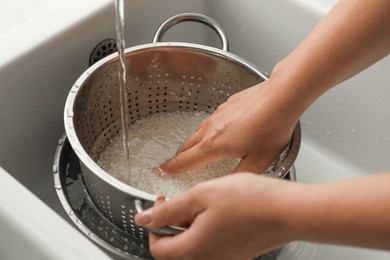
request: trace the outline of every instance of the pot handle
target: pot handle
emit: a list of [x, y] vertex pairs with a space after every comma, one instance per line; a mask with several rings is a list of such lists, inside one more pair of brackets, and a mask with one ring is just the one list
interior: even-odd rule
[[[167, 227], [152, 229], [148, 229], [152, 232], [161, 235], [175, 235], [187, 230], [188, 229], [176, 226], [167, 226]], [[143, 207], [143, 203], [141, 200], [137, 199], [134, 200], [135, 206], [135, 210], [136, 208], [137, 213], [141, 213], [144, 211]]]
[[229, 42], [227, 36], [222, 28], [216, 21], [209, 17], [205, 15], [196, 13], [183, 13], [174, 16], [168, 19], [163, 23], [161, 25], [156, 32], [152, 43], [161, 42], [163, 36], [169, 28], [179, 23], [189, 21], [198, 22], [206, 25], [215, 31], [218, 35], [221, 41], [222, 45], [222, 49], [225, 51], [229, 51]]

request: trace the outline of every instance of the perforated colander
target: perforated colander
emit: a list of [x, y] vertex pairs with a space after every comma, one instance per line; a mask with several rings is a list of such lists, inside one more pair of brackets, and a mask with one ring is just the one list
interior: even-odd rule
[[[265, 80], [266, 76], [251, 64], [238, 56], [228, 52], [228, 43], [227, 38], [218, 24], [209, 17], [198, 14], [182, 14], [168, 19], [158, 30], [152, 43], [129, 48], [125, 52], [128, 80], [128, 115], [130, 124], [148, 115], [161, 112], [184, 111], [206, 111], [211, 113], [233, 94]], [[118, 227], [136, 237], [146, 239], [147, 231], [135, 225], [134, 218], [136, 212], [151, 206], [157, 196], [129, 186], [116, 179], [99, 167], [96, 162], [104, 149], [121, 130], [118, 67], [118, 54], [112, 54], [93, 65], [79, 78], [71, 89], [66, 102], [64, 121], [67, 136], [82, 165], [84, 182], [93, 201], [103, 214]], [[159, 42], [167, 29], [178, 22], [189, 21], [203, 22], [216, 31], [220, 37], [223, 44], [223, 50], [198, 44], [171, 42]], [[291, 140], [289, 153], [280, 168], [275, 170], [274, 177], [283, 178], [291, 168], [298, 152], [300, 141], [300, 132], [298, 124]], [[155, 232], [170, 234], [181, 231], [174, 228], [164, 228]]]

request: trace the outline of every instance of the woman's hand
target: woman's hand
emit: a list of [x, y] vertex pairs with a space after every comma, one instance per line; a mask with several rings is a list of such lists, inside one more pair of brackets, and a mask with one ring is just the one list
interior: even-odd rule
[[161, 165], [161, 169], [169, 173], [179, 173], [202, 165], [218, 159], [232, 157], [243, 158], [236, 171], [243, 171], [262, 172], [280, 153], [291, 137], [293, 128], [299, 117], [319, 96], [330, 88], [351, 77], [387, 55], [390, 51], [390, 1], [386, 0], [371, 1], [365, 0], [344, 0], [339, 2], [294, 51], [277, 64], [269, 80], [232, 96], [226, 103], [222, 104], [212, 116], [201, 124], [195, 134], [187, 140], [179, 153], [172, 159]]
[[249, 259], [272, 250], [291, 240], [289, 236], [282, 232], [285, 226], [281, 220], [287, 214], [281, 214], [278, 208], [288, 208], [291, 202], [288, 196], [282, 197], [280, 191], [288, 192], [291, 183], [247, 173], [241, 173], [228, 176], [200, 184], [185, 194], [167, 201], [160, 197], [153, 208], [146, 211], [135, 218], [136, 223], [147, 228], [157, 228], [170, 225], [183, 226], [189, 226], [188, 230], [174, 236], [160, 236], [150, 232], [150, 249], [153, 256], [157, 259], [226, 259]]
[[273, 179], [248, 173], [241, 173], [227, 176], [200, 184], [187, 192], [170, 200], [158, 199], [154, 207], [135, 216], [135, 224], [150, 228], [159, 228], [171, 225], [189, 227], [186, 231], [174, 236], [160, 236], [149, 232], [150, 251], [157, 260], [172, 259], [213, 259], [251, 259], [255, 256], [263, 254], [291, 241], [300, 240], [322, 243], [367, 247], [390, 250], [390, 222], [388, 217], [390, 213], [389, 198], [390, 173], [379, 174], [338, 182], [322, 184], [305, 184]]
[[235, 172], [246, 171], [261, 173], [279, 156], [291, 139], [292, 132], [298, 119], [292, 117], [288, 118], [289, 113], [284, 110], [289, 109], [287, 104], [279, 104], [281, 99], [276, 96], [270, 80], [240, 92], [230, 97], [226, 102], [219, 106], [215, 112], [207, 119], [200, 124], [197, 130], [184, 144], [179, 150], [176, 156], [161, 165], [160, 168], [167, 173], [180, 173], [198, 167], [216, 160], [228, 158], [242, 158], [241, 162], [235, 170]]

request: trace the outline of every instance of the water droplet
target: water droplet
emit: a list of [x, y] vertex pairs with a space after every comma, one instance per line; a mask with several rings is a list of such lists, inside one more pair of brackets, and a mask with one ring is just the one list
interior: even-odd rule
[[74, 114], [72, 109], [68, 109], [67, 112], [67, 116], [69, 117], [73, 117]]
[[[73, 122], [68, 122], [68, 125], [70, 129], [73, 129], [74, 127]], [[69, 137], [73, 137], [73, 135], [69, 134]]]
[[68, 213], [70, 216], [74, 215], [74, 212], [73, 211], [69, 211]]
[[61, 190], [62, 188], [63, 187], [59, 184], [57, 184], [53, 187], [57, 190]]
[[80, 219], [76, 219], [76, 221], [75, 221], [77, 225], [82, 225], [83, 224]]
[[89, 231], [88, 236], [92, 238], [94, 235], [94, 233], [90, 232]]
[[53, 169], [53, 173], [56, 173], [54, 174], [58, 173], [59, 166], [57, 165], [59, 164], [54, 164], [53, 167], [52, 171]]
[[175, 99], [178, 98], [175, 92], [171, 91], [169, 93], [173, 96], [174, 96]]

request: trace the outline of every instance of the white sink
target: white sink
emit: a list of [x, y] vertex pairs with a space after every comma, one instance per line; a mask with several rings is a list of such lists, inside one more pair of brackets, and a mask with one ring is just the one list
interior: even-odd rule
[[[26, 245], [17, 251], [11, 247], [3, 246], [0, 251], [0, 259], [4, 255], [11, 259], [27, 255], [34, 259], [51, 259], [54, 247], [59, 259], [84, 258], [87, 252], [91, 259], [115, 258], [98, 247], [71, 225], [55, 193], [52, 176], [52, 162], [57, 142], [64, 131], [62, 118], [65, 99], [73, 83], [88, 66], [89, 56], [93, 48], [101, 41], [115, 36], [113, 0], [77, 0], [35, 1], [19, 0], [0, 4], [0, 112], [1, 131], [0, 140], [0, 166], [6, 170], [0, 172], [0, 226], [8, 226], [7, 234], [1, 233], [1, 241], [10, 236]], [[302, 117], [303, 143], [296, 165], [298, 180], [305, 182], [316, 183], [356, 177], [390, 169], [387, 157], [390, 152], [390, 108], [387, 101], [390, 91], [387, 78], [390, 73], [390, 59], [386, 58], [365, 72], [342, 84], [322, 97]], [[225, 30], [230, 40], [231, 51], [247, 59], [265, 71], [271, 72], [274, 65], [294, 48], [337, 0], [292, 0], [269, 1], [243, 0], [205, 0], [201, 1], [179, 0], [154, 1], [150, 0], [126, 0], [126, 42], [127, 47], [151, 42], [155, 31], [164, 19], [182, 12], [198, 12], [206, 14], [218, 21]], [[381, 251], [299, 242], [294, 242], [284, 248], [278, 259], [325, 259], [389, 259], [390, 253]], [[201, 25], [181, 24], [168, 32], [164, 40], [195, 42], [219, 47], [220, 43], [214, 33]], [[37, 232], [40, 243], [30, 232]], [[24, 199], [11, 194], [24, 194]], [[56, 233], [50, 230], [56, 227]]]

